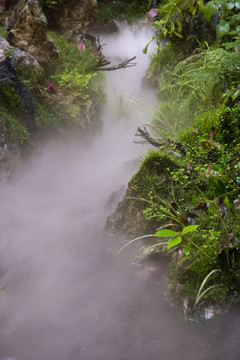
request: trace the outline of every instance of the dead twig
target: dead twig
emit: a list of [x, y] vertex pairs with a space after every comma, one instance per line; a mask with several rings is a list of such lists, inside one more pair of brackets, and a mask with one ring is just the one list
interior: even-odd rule
[[145, 144], [148, 143], [154, 146], [155, 147], [161, 147], [165, 144], [162, 144], [157, 141], [153, 139], [147, 130], [145, 125], [143, 125], [143, 129], [139, 127], [138, 126], [137, 131], [135, 135], [143, 139], [138, 141], [136, 140], [134, 140], [134, 144], [135, 143]]
[[135, 136], [141, 137], [143, 139], [138, 141], [134, 140], [134, 143], [145, 144], [150, 144], [155, 147], [165, 147], [173, 146], [179, 153], [184, 154], [186, 153], [186, 149], [183, 143], [182, 143], [178, 141], [172, 141], [169, 139], [166, 140], [166, 142], [161, 143], [155, 140], [149, 133], [145, 125], [143, 125], [143, 129], [139, 127], [137, 129]]
[[102, 66], [109, 65], [110, 63], [110, 62], [104, 59], [101, 60], [96, 70], [97, 71], [112, 71], [124, 68], [136, 66], [137, 63], [131, 63], [131, 61], [136, 59], [136, 56], [133, 57], [129, 59], [127, 59], [121, 63], [107, 68], [102, 68]]

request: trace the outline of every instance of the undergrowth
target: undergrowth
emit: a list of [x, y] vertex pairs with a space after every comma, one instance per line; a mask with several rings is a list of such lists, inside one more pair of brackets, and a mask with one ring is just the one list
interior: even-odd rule
[[70, 126], [74, 124], [78, 125], [83, 129], [87, 128], [96, 114], [99, 107], [100, 109], [104, 101], [104, 93], [103, 89], [104, 83], [104, 78], [96, 69], [98, 61], [93, 49], [90, 43], [86, 43], [86, 45], [81, 52], [77, 47], [77, 43], [83, 41], [78, 39], [70, 38], [64, 35], [59, 35], [53, 32], [48, 32], [48, 39], [53, 42], [59, 52], [59, 58], [53, 62], [54, 70], [48, 81], [48, 84], [52, 82], [57, 88], [48, 94], [44, 89], [38, 94], [39, 104], [37, 111], [37, 121], [40, 126], [52, 128], [57, 127], [61, 124], [65, 126]]
[[152, 0], [135, 0], [131, 1], [121, 0], [98, 0], [99, 9], [98, 18], [101, 19], [118, 19], [131, 22], [135, 20], [144, 16], [151, 7]]
[[[240, 144], [239, 138], [240, 132], [240, 72], [239, 27], [235, 21], [240, 5], [236, 2], [211, 1], [206, 4], [202, 1], [198, 2], [167, 0], [160, 6], [158, 14], [160, 19], [154, 24], [158, 32], [154, 38], [159, 41], [157, 53], [152, 56], [148, 74], [149, 78], [159, 86], [159, 108], [155, 113], [151, 127], [154, 136], [163, 146], [148, 155], [143, 164], [163, 156], [163, 151], [170, 161], [177, 165], [172, 170], [166, 165], [163, 170], [158, 163], [158, 169], [148, 174], [148, 183], [144, 183], [142, 188], [138, 183], [134, 186], [139, 189], [139, 197], [145, 203], [143, 213], [147, 221], [153, 221], [153, 230], [160, 229], [152, 235], [158, 238], [152, 246], [152, 252], [169, 253], [172, 257], [169, 281], [172, 294], [188, 315], [192, 315], [192, 311], [205, 308], [209, 305], [226, 308], [232, 303], [240, 301], [240, 224], [240, 158], [239, 154]], [[181, 42], [177, 45], [176, 38], [183, 39], [187, 43], [191, 34], [186, 34], [185, 20], [196, 15], [200, 18], [199, 12], [203, 13], [202, 21], [209, 22], [214, 14], [219, 15], [215, 30], [218, 40], [209, 44], [205, 39], [201, 42], [194, 36], [197, 45], [189, 55], [189, 47], [179, 49]], [[159, 40], [166, 38], [164, 46]], [[137, 178], [141, 179], [142, 167]]]

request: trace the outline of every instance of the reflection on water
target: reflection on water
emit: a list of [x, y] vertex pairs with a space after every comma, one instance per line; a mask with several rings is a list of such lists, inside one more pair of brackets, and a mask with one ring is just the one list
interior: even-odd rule
[[[194, 360], [220, 359], [228, 355], [228, 359], [238, 359], [233, 355], [229, 355], [230, 347], [220, 342], [223, 335], [231, 346], [234, 341], [236, 354], [239, 329], [235, 322], [233, 337], [231, 325], [225, 334], [214, 322], [185, 323], [182, 314], [164, 299], [165, 283], [165, 265], [153, 274], [124, 260], [117, 261], [109, 250], [115, 246], [117, 239], [106, 235], [103, 231], [107, 214], [106, 205], [110, 194], [124, 186], [136, 169], [138, 156], [145, 150], [132, 142], [137, 125], [151, 121], [151, 115], [138, 101], [153, 105], [157, 95], [151, 90], [143, 90], [141, 83], [149, 59], [140, 52], [152, 36], [149, 30], [139, 29], [133, 32], [127, 28], [121, 30], [119, 35], [103, 39], [109, 45], [105, 50], [107, 56], [119, 59], [137, 55], [138, 67], [109, 73], [107, 80], [108, 104], [103, 114], [105, 125], [102, 134], [93, 139], [92, 144], [83, 148], [77, 141], [62, 143], [54, 140], [42, 146], [38, 153], [23, 167], [22, 172], [0, 191], [0, 218], [1, 230], [0, 253], [0, 340], [0, 358], [14, 358], [21, 360], [173, 360], [181, 359]], [[121, 103], [124, 110], [119, 112], [119, 93], [126, 99], [137, 98], [137, 102]]]

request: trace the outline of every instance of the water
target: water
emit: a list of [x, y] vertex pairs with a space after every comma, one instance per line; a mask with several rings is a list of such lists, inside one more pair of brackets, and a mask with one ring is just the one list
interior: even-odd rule
[[120, 35], [113, 37], [105, 37], [104, 42], [108, 44], [105, 54], [117, 62], [136, 55], [138, 65], [133, 68], [107, 73], [108, 103], [102, 115], [104, 122], [103, 132], [92, 139], [91, 144], [83, 146], [77, 140], [62, 142], [53, 140], [43, 145], [30, 161], [24, 164], [21, 170], [0, 192], [0, 220], [1, 230], [0, 253], [0, 344], [0, 358], [15, 358], [19, 360], [173, 360], [181, 359], [196, 360], [218, 359], [222, 353], [226, 353], [236, 339], [228, 335], [229, 342], [223, 346], [220, 340], [227, 335], [218, 331], [213, 322], [198, 324], [185, 323], [182, 314], [165, 300], [163, 293], [166, 289], [165, 279], [166, 269], [165, 265], [153, 275], [132, 263], [129, 259], [122, 258], [116, 261], [111, 250], [122, 245], [118, 239], [108, 236], [103, 232], [107, 214], [105, 205], [111, 193], [127, 183], [137, 167], [139, 156], [146, 151], [141, 145], [132, 144], [137, 126], [150, 121], [151, 115], [140, 102], [153, 106], [156, 98], [155, 91], [142, 88], [141, 81], [149, 60], [140, 52], [152, 36], [148, 29], [122, 29]]

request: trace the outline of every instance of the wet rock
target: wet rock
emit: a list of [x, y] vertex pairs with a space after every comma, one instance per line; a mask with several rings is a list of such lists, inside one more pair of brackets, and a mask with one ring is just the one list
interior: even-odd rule
[[8, 42], [13, 46], [18, 48], [23, 51], [28, 53], [34, 57], [42, 66], [49, 67], [49, 61], [57, 57], [58, 53], [53, 44], [46, 38], [47, 20], [41, 9], [37, 0], [20, 0], [14, 9], [11, 16], [8, 21], [7, 28], [9, 32], [7, 38]]
[[2, 37], [0, 37], [0, 63], [4, 60], [9, 59], [10, 62], [13, 67], [17, 69], [20, 73], [27, 73], [33, 78], [39, 77], [37, 78], [43, 77], [43, 68], [42, 68], [34, 57], [28, 53], [17, 48], [12, 47], [6, 39]]
[[104, 19], [100, 21], [99, 21], [91, 27], [91, 31], [96, 34], [96, 33], [100, 33], [109, 34], [118, 33], [119, 31], [119, 29], [117, 25], [114, 20], [110, 19]]
[[[21, 153], [19, 145], [15, 142], [16, 143], [10, 143], [7, 141], [6, 130], [6, 126], [3, 130], [1, 127], [0, 144], [0, 183], [4, 183], [8, 181], [12, 174], [12, 173], [16, 168], [21, 161]], [[0, 121], [2, 124], [2, 118]]]
[[137, 173], [133, 176], [128, 185], [128, 188], [124, 197], [117, 207], [115, 212], [107, 218], [105, 230], [108, 232], [119, 232], [133, 238], [147, 234], [153, 234], [157, 228], [162, 225], [153, 220], [147, 220], [143, 213], [143, 211], [147, 208], [148, 204], [147, 200], [149, 191], [153, 190], [151, 189], [153, 179], [157, 179], [157, 185], [161, 194], [161, 190], [167, 193], [171, 194], [171, 172], [178, 167], [177, 162], [172, 158], [167, 155], [158, 154], [153, 158], [147, 158], [141, 165]]
[[123, 185], [116, 191], [111, 193], [111, 194], [108, 200], [105, 205], [105, 209], [108, 213], [112, 213], [116, 209], [117, 205], [119, 202], [123, 197], [126, 191], [126, 187], [127, 186]]
[[118, 203], [116, 210], [113, 214], [108, 217], [105, 228], [106, 232], [118, 232], [126, 234], [130, 237], [134, 237], [142, 235], [147, 232], [147, 225], [145, 221], [143, 216], [142, 211], [144, 207], [141, 201], [133, 199], [133, 194], [132, 189], [128, 188], [125, 196], [122, 201]]
[[8, 58], [0, 62], [0, 84], [6, 83], [7, 84], [14, 89], [15, 93], [20, 97], [22, 105], [22, 120], [25, 125], [30, 132], [34, 132], [37, 128], [35, 121], [35, 111], [36, 103], [34, 98], [32, 94], [25, 85], [21, 83], [17, 75], [16, 71]]
[[48, 21], [50, 28], [58, 30], [64, 32], [70, 31], [74, 31], [78, 33], [82, 33], [87, 32], [94, 23], [95, 23], [98, 9], [96, 0], [64, 0], [63, 3], [54, 9], [45, 7], [43, 9]]

